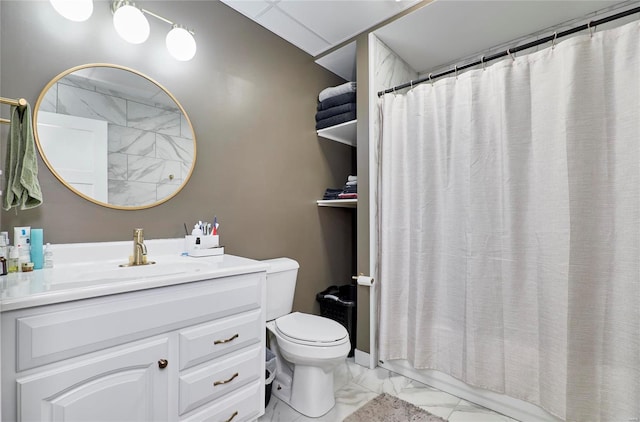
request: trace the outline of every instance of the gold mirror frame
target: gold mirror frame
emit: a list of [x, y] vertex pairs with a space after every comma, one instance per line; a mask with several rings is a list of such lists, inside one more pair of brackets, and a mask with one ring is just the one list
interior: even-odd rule
[[[34, 109], [33, 127], [37, 145], [40, 155], [47, 166], [57, 179], [70, 190], [81, 197], [96, 204], [110, 208], [124, 210], [137, 210], [150, 208], [161, 204], [171, 199], [181, 191], [189, 180], [195, 167], [196, 159], [196, 135], [191, 122], [185, 110], [179, 102], [166, 88], [150, 77], [133, 69], [123, 66], [105, 63], [91, 63], [70, 68], [54, 77], [44, 88], [39, 96]], [[167, 100], [172, 100], [176, 110], [181, 111], [180, 121], [184, 128], [182, 133], [188, 128], [190, 138], [184, 138], [155, 132], [155, 140], [159, 135], [166, 140], [167, 138], [193, 141], [193, 151], [191, 165], [186, 169], [188, 162], [184, 161], [177, 164], [181, 172], [182, 180], [180, 184], [172, 183], [175, 176], [170, 173], [163, 184], [161, 179], [156, 182], [156, 200], [152, 202], [129, 206], [109, 203], [107, 187], [107, 201], [102, 201], [93, 197], [73, 186], [65, 178], [55, 167], [46, 154], [44, 145], [39, 128], [39, 117], [45, 117], [45, 110], [40, 109], [46, 101], [48, 95], [56, 95], [55, 102], [55, 111], [46, 113], [58, 115], [67, 115], [71, 113], [58, 113], [58, 92], [49, 94], [50, 89], [67, 76], [79, 71], [91, 71], [91, 68], [107, 68], [125, 71], [142, 78], [142, 83], [146, 84], [150, 83], [168, 96]], [[161, 186], [175, 186], [175, 190], [161, 198], [157, 200], [157, 189]], [[143, 128], [130, 127], [126, 125], [120, 129], [146, 132]], [[129, 180], [114, 179], [112, 183], [120, 183], [128, 186]], [[110, 92], [102, 92], [96, 89], [96, 95], [110, 96]], [[149, 159], [154, 157], [140, 156], [141, 159]], [[126, 160], [135, 155], [130, 153]], [[150, 105], [142, 103], [143, 108]], [[154, 142], [154, 153], [157, 146]], [[177, 163], [172, 163], [174, 168]], [[107, 156], [111, 153], [107, 150]], [[109, 122], [104, 122], [108, 126]]]

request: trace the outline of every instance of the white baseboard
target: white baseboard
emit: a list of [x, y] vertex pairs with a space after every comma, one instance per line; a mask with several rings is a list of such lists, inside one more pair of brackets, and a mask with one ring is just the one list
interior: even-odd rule
[[355, 349], [354, 354], [354, 359], [355, 363], [364, 367], [366, 367], [370, 369], [374, 369], [376, 367], [375, 363], [371, 362], [371, 355], [358, 349]]

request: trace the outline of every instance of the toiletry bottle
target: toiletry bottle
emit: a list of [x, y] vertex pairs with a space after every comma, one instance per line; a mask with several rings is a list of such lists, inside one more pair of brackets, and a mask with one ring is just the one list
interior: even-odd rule
[[30, 263], [30, 255], [22, 253], [21, 252], [19, 247], [18, 250], [18, 257], [19, 255], [18, 262], [19, 270], [17, 271], [23, 271], [24, 267], [25, 269], [26, 264]]
[[0, 275], [7, 275], [8, 273], [7, 265], [7, 261], [4, 256], [0, 256]]
[[9, 246], [10, 244], [9, 235], [7, 231], [4, 231], [0, 232], [0, 238], [3, 238], [5, 241], [5, 245]]
[[20, 254], [24, 254], [29, 255], [30, 253], [29, 245], [30, 243], [30, 235], [31, 229], [29, 225], [24, 227], [14, 227], [14, 245], [23, 248], [20, 250]]
[[30, 234], [30, 262], [33, 262], [35, 270], [42, 269], [44, 264], [43, 247], [43, 229], [39, 228], [32, 228]]
[[7, 244], [4, 236], [0, 235], [0, 257], [8, 258]]
[[44, 249], [44, 268], [53, 268], [54, 264], [53, 259], [53, 250], [52, 252], [50, 243], [47, 243]]
[[9, 273], [13, 273], [18, 272], [19, 264], [19, 253], [17, 248], [15, 247], [9, 247], [10, 251], [9, 252], [9, 257], [7, 267], [8, 267], [8, 271]]

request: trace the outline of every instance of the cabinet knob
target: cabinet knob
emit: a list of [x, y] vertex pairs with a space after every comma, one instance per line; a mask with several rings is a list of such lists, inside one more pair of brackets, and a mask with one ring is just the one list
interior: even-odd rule
[[160, 359], [158, 362], [158, 365], [160, 369], [162, 369], [166, 368], [168, 364], [168, 360], [164, 359]]
[[232, 416], [225, 421], [226, 422], [230, 422], [238, 415], [238, 411], [236, 411], [231, 415]]
[[214, 382], [214, 386], [222, 385], [230, 382], [234, 379], [239, 376], [239, 373], [237, 371], [235, 374], [228, 379], [223, 381], [218, 381]]

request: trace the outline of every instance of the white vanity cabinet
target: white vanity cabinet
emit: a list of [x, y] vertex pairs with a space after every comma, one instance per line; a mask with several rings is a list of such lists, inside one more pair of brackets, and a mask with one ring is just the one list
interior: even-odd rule
[[255, 420], [264, 412], [265, 364], [265, 316], [264, 309], [266, 272], [253, 272], [40, 306], [2, 312], [2, 421], [142, 421], [236, 421]]

